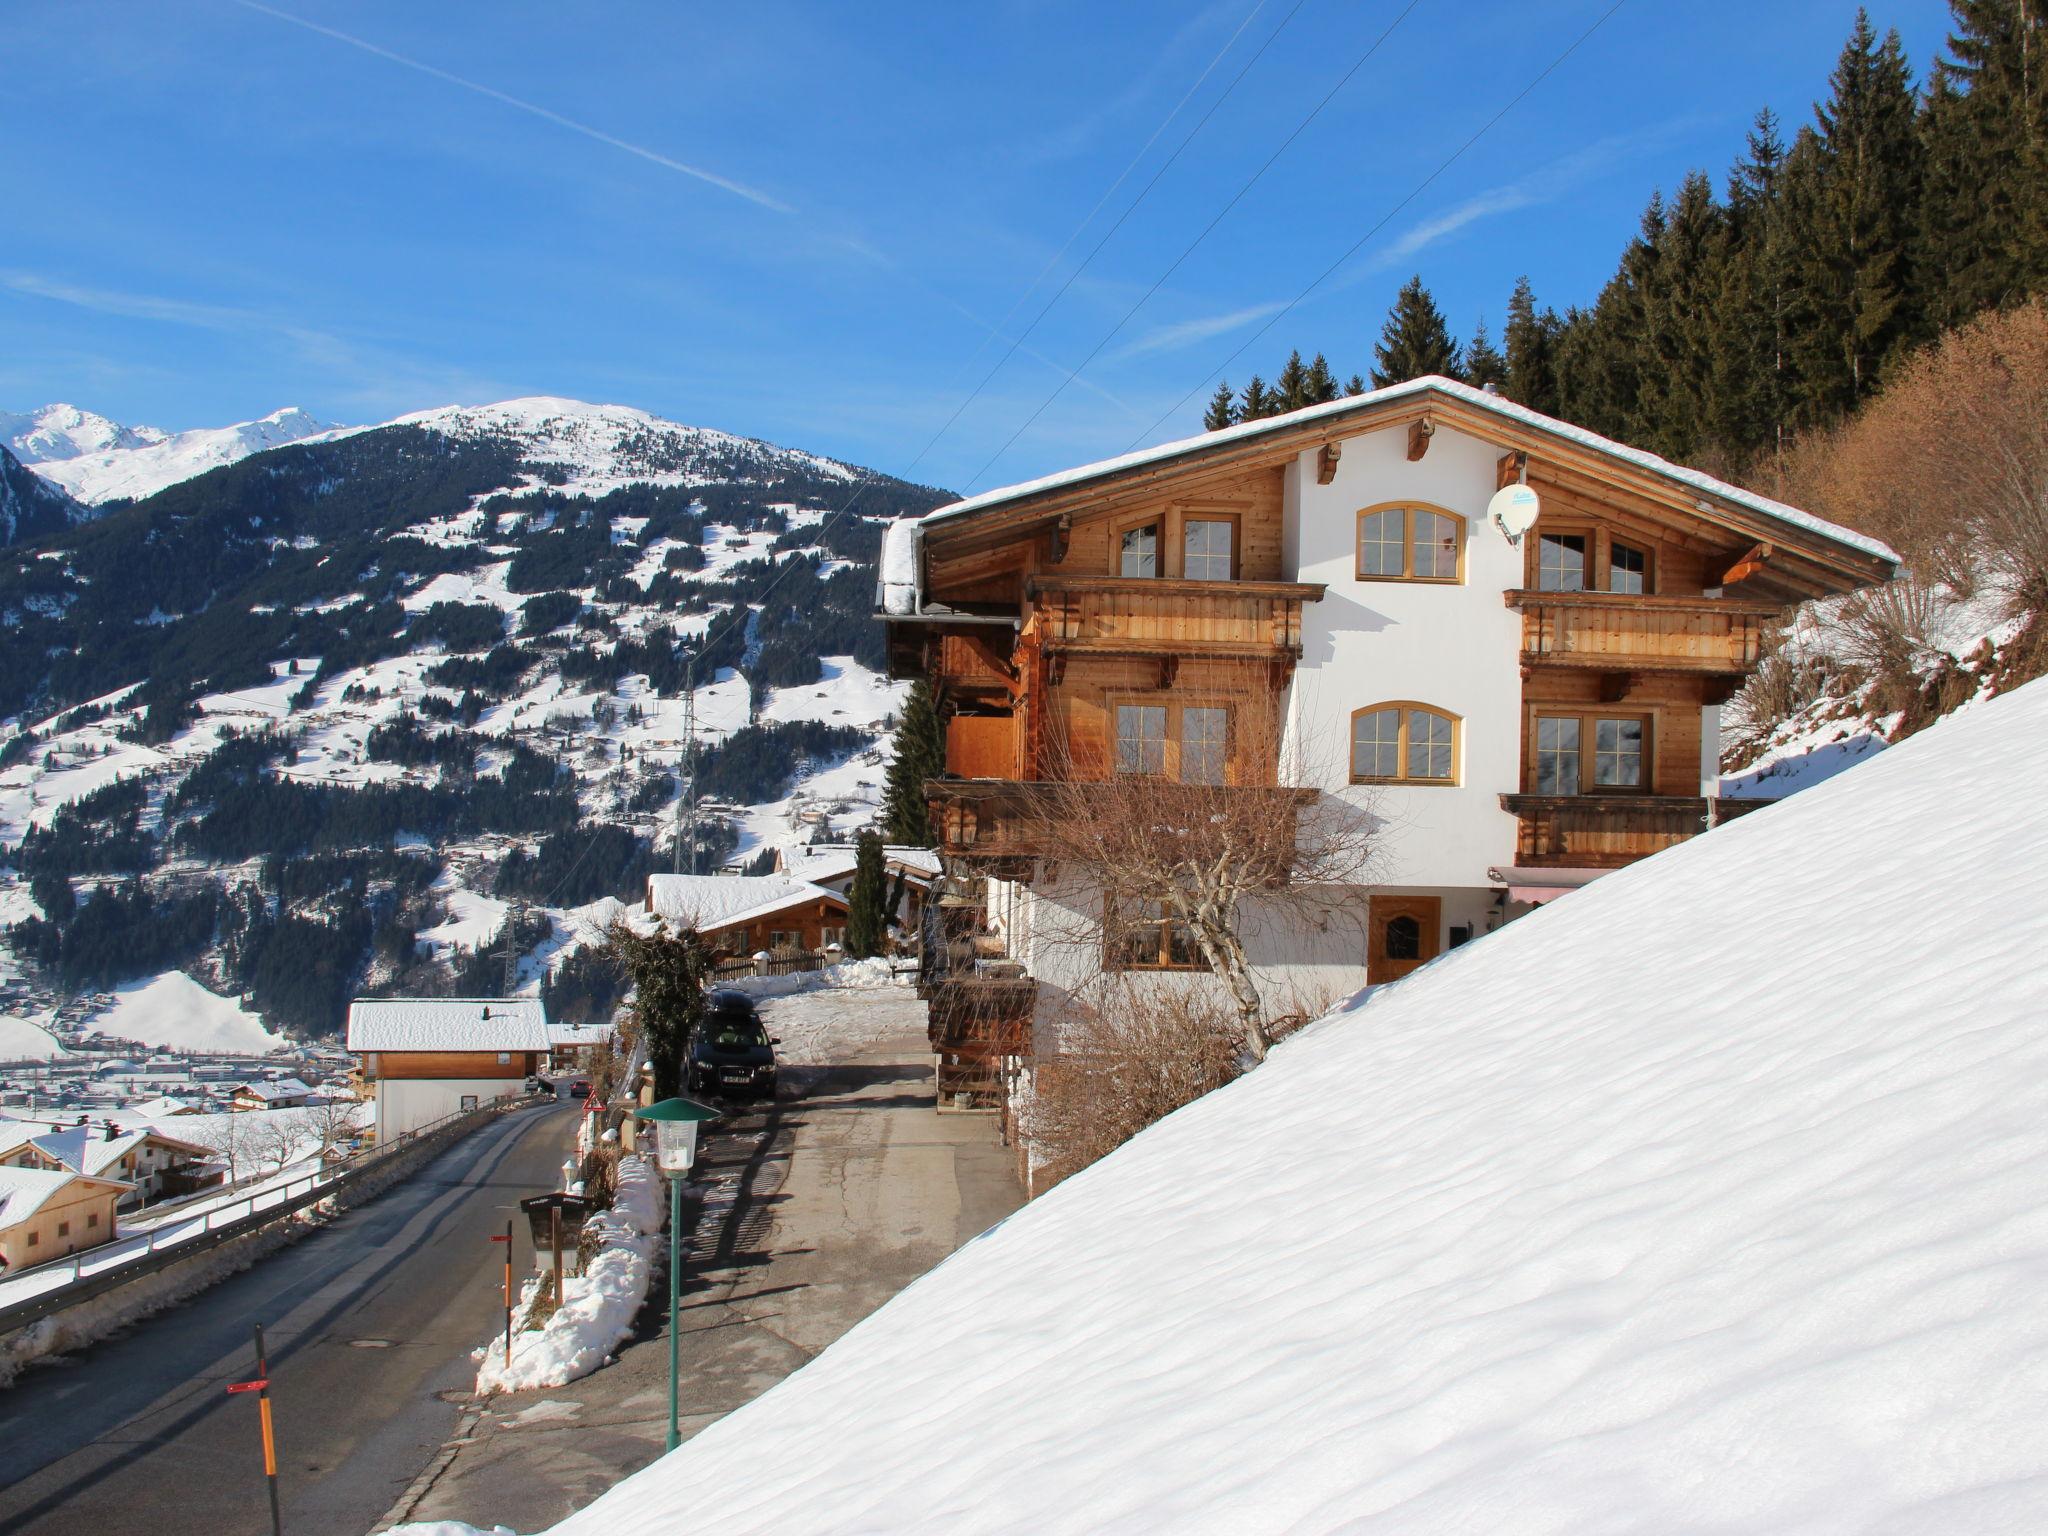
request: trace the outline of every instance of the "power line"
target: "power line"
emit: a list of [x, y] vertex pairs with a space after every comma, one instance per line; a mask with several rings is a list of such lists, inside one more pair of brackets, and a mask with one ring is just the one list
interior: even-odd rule
[[[1141, 204], [1307, 1], [1298, 1], [1153, 174], [1142, 189], [1010, 345], [1008, 349], [926, 443], [912, 463], [920, 462], [970, 407]], [[1215, 57], [1112, 184], [1003, 318], [1006, 324], [1121, 185], [1256, 16], [1266, 0], [1259, 1]], [[1078, 369], [1070, 371], [1060, 387], [1072, 380]]]
[[1617, 0], [1598, 18], [1393, 207], [1217, 367], [1213, 369], [1133, 441], [1126, 451], [1133, 451], [1156, 432], [1214, 378], [1226, 370], [1356, 254], [1398, 214], [1433, 183], [1581, 47], [1628, 2]]
[[968, 492], [993, 465], [1089, 365], [1235, 207], [1381, 47], [1423, 0], [1411, 0], [1232, 196], [1083, 359], [977, 471], [965, 488]]

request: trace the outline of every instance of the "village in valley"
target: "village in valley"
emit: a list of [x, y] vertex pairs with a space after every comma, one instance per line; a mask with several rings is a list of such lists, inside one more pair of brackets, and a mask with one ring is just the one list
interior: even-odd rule
[[480, 21], [395, 5], [236, 4], [182, 18], [88, 0], [95, 26], [18, 25], [20, 99], [0, 103], [31, 222], [0, 276], [0, 653], [0, 1532], [448, 1536], [1093, 1532], [1926, 1533], [2048, 1529], [2048, 1451], [2034, 1428], [2048, 1348], [2048, 1023], [2038, 767], [2048, 739], [2048, 12], [2035, 0], [1670, 10], [1627, 0], [1097, 13], [567, 13], [515, 3]]

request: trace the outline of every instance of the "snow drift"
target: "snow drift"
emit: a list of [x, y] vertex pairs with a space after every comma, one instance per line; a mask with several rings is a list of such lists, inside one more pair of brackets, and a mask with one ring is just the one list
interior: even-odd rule
[[2032, 884], [2048, 860], [2048, 804], [2032, 793], [2048, 743], [2048, 682], [1970, 709], [1821, 786], [1599, 882], [1318, 1023], [1242, 1081], [1183, 1110], [959, 1252], [796, 1374], [556, 1528], [562, 1536], [686, 1530], [712, 1509], [726, 1531], [1022, 1531], [1950, 1532], [2048, 1528], [2048, 1440], [2038, 1428], [2048, 1375], [2048, 996], [2048, 910]]
[[[564, 1278], [563, 1302], [537, 1331], [515, 1330], [509, 1364], [501, 1345], [488, 1344], [473, 1353], [479, 1365], [476, 1391], [480, 1394], [558, 1386], [591, 1373], [603, 1364], [628, 1334], [648, 1289], [654, 1241], [662, 1226], [663, 1200], [660, 1175], [643, 1158], [628, 1155], [619, 1160], [614, 1206], [587, 1219], [584, 1232], [597, 1244], [582, 1276]], [[537, 1277], [526, 1281], [520, 1312], [530, 1308], [541, 1284]]]

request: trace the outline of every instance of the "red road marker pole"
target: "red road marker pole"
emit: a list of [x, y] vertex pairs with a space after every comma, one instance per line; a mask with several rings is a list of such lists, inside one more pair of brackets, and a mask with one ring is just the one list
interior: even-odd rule
[[494, 1235], [490, 1240], [495, 1243], [501, 1242], [506, 1245], [503, 1287], [505, 1359], [508, 1372], [511, 1363], [512, 1353], [512, 1251], [514, 1223], [508, 1218], [505, 1233], [501, 1236]]
[[281, 1518], [273, 1419], [268, 1391], [269, 1381], [266, 1354], [261, 1325], [257, 1323], [254, 1327], [256, 1377], [248, 1381], [226, 1384], [226, 1391], [231, 1394], [255, 1391], [258, 1395], [262, 1441], [273, 1536], [282, 1536]]

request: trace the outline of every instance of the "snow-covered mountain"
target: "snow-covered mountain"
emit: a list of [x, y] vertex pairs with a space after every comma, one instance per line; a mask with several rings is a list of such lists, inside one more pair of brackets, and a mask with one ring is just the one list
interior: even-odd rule
[[710, 1508], [730, 1533], [1485, 1532], [1508, 1536], [1680, 1531], [1739, 1536], [2048, 1530], [2048, 1439], [2038, 1432], [2048, 1333], [2048, 1019], [2039, 972], [2048, 916], [2035, 891], [2048, 850], [2048, 799], [2023, 792], [2048, 748], [2048, 680], [1976, 705], [1818, 787], [1607, 877], [1354, 1002], [1280, 1046], [1260, 1069], [1169, 1117], [956, 1253], [786, 1380], [554, 1528], [557, 1536], [645, 1536], [682, 1529]]
[[67, 404], [52, 404], [26, 414], [0, 414], [0, 437], [20, 460], [85, 504], [97, 504], [116, 499], [140, 499], [168, 486], [259, 452], [333, 430], [301, 409], [289, 407], [253, 421], [168, 434], [155, 427], [129, 427]]

